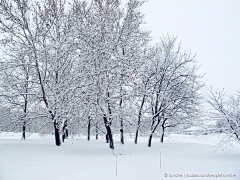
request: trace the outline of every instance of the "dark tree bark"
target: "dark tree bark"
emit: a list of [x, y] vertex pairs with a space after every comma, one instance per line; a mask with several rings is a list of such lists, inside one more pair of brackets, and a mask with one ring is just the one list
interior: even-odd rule
[[65, 139], [68, 139], [68, 129], [66, 129], [65, 134]]
[[24, 121], [23, 125], [22, 138], [24, 141], [26, 138], [25, 134], [26, 128], [26, 121]]
[[135, 144], [137, 144], [138, 136], [138, 134], [139, 128], [137, 128], [135, 136]]
[[[123, 126], [123, 121], [122, 116], [121, 114], [120, 120], [120, 124], [121, 128], [120, 129], [120, 141], [123, 145], [124, 143], [124, 139]], [[121, 110], [122, 109], [122, 105], [123, 99], [121, 95], [120, 106]], [[122, 88], [121, 86], [121, 90], [122, 92]]]
[[98, 121], [96, 124], [96, 140], [98, 140]]
[[149, 147], [151, 147], [152, 138], [153, 134], [152, 133], [149, 137], [148, 144]]
[[167, 126], [165, 125], [168, 118], [164, 118], [164, 120], [163, 120], [161, 125], [162, 127], [162, 132], [161, 139], [161, 143], [163, 143], [164, 139], [165, 129], [168, 127], [176, 127], [174, 126]]
[[63, 127], [62, 141], [64, 142], [64, 140], [68, 138], [68, 133], [67, 124], [67, 120], [65, 120]]
[[137, 144], [138, 135], [139, 127], [140, 129], [141, 119], [143, 106], [145, 102], [145, 96], [144, 94], [143, 98], [140, 108], [138, 116], [138, 123], [135, 136], [135, 144]]
[[158, 115], [158, 119], [156, 124], [154, 127], [155, 121], [155, 119], [157, 118], [153, 117], [151, 129], [153, 129], [151, 131], [151, 135], [149, 137], [148, 146], [151, 147], [151, 145], [152, 137], [160, 122], [161, 119]]
[[109, 143], [109, 139], [108, 132], [107, 130], [106, 139], [106, 143]]
[[120, 129], [121, 136], [120, 140], [123, 145], [124, 143], [124, 137], [123, 132], [123, 128]]
[[90, 141], [90, 137], [91, 123], [91, 119], [89, 115], [88, 118], [88, 139], [87, 137], [88, 141]]
[[113, 137], [112, 134], [110, 126], [108, 126], [106, 127], [108, 134], [109, 144], [109, 148], [114, 149]]
[[[24, 118], [26, 118], [27, 113], [28, 99], [28, 94], [27, 96], [28, 90], [28, 82], [29, 76], [27, 71], [26, 75], [26, 79], [25, 90], [26, 95], [24, 95], [24, 100], [25, 98], [24, 105]], [[23, 130], [22, 133], [22, 139], [25, 140], [26, 138], [25, 133], [26, 135], [26, 120], [24, 119], [22, 130]]]
[[[159, 103], [159, 97], [161, 90], [161, 85], [163, 81], [164, 77], [164, 74], [161, 78], [160, 83], [160, 85], [158, 85], [158, 91], [157, 91], [155, 104], [156, 105], [152, 106], [152, 115], [153, 113], [151, 128], [151, 134], [149, 138], [148, 146], [151, 147], [151, 145], [152, 137], [159, 124], [161, 119], [159, 113], [161, 110], [163, 106], [163, 103], [161, 103], [160, 107], [158, 107]], [[162, 113], [163, 115], [163, 112]]]
[[60, 134], [59, 129], [59, 125], [56, 121], [55, 119], [54, 123], [55, 137], [55, 144], [56, 146], [60, 146], [61, 145]]
[[[112, 133], [111, 129], [110, 125], [111, 127], [111, 115], [112, 113], [110, 103], [108, 100], [108, 110], [110, 117], [109, 116], [109, 120], [108, 122], [106, 114], [104, 114], [104, 122], [106, 127], [107, 133], [107, 144], [109, 141], [109, 147], [112, 149], [114, 149], [114, 145]], [[108, 91], [107, 96], [108, 94], [108, 98], [110, 98], [110, 94]]]
[[110, 124], [107, 119], [106, 115], [104, 113], [104, 117], [103, 117], [105, 125], [107, 132], [106, 139], [108, 144], [109, 141], [109, 147], [112, 149], [114, 149], [114, 145], [113, 138], [110, 126]]
[[62, 136], [62, 142], [64, 142], [65, 138], [65, 133], [63, 133]]
[[161, 139], [161, 143], [163, 143], [165, 130], [165, 126], [163, 124], [162, 126], [162, 132]]

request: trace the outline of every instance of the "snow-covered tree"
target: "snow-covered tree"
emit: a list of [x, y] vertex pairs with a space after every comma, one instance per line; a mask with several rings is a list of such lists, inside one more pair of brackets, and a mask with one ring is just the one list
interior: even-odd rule
[[214, 115], [218, 120], [218, 128], [224, 132], [227, 133], [229, 139], [233, 137], [238, 141], [240, 141], [240, 93], [234, 96], [229, 97], [224, 90], [225, 89], [221, 90], [215, 91], [211, 88], [210, 87], [207, 101], [212, 107], [215, 110]]
[[151, 147], [151, 140], [154, 133], [159, 125], [162, 127], [162, 135], [161, 142], [163, 142], [164, 133], [166, 128], [170, 127], [174, 127], [180, 124], [187, 123], [189, 119], [191, 119], [198, 113], [199, 97], [200, 97], [198, 91], [202, 85], [199, 80], [200, 76], [196, 74], [196, 70], [194, 58], [191, 54], [185, 51], [181, 52], [180, 44], [178, 47], [176, 44], [176, 38], [166, 37], [162, 38], [160, 44], [156, 45], [152, 50], [153, 55], [151, 60], [152, 70], [153, 75], [150, 81], [151, 91], [151, 95], [150, 99], [152, 116], [151, 123], [151, 130], [149, 138], [148, 146]]
[[[16, 112], [16, 117], [8, 122], [8, 123], [4, 125], [6, 129], [10, 129], [17, 128], [14, 126], [22, 126], [22, 138], [25, 139], [26, 126], [30, 125], [31, 121], [28, 121], [34, 113], [36, 118], [36, 116], [39, 112], [33, 112], [33, 107], [30, 107], [35, 105], [34, 101], [40, 99], [37, 99], [35, 79], [31, 62], [30, 57], [26, 54], [29, 54], [21, 47], [21, 53], [19, 47], [10, 47], [4, 48], [8, 50], [6, 52], [8, 55], [2, 64], [2, 83], [1, 81], [2, 87], [1, 96], [5, 99], [4, 106], [9, 107], [16, 110], [21, 110]], [[13, 53], [14, 51], [18, 51], [18, 53]], [[15, 43], [18, 45], [20, 44]]]
[[[78, 38], [79, 50], [79, 56], [82, 60], [80, 61], [81, 65], [79, 68], [84, 72], [85, 76], [82, 76], [88, 84], [85, 91], [93, 97], [92, 103], [96, 103], [102, 114], [107, 133], [107, 138], [110, 142], [110, 148], [114, 148], [111, 127], [112, 121], [118, 117], [120, 120], [121, 132], [123, 132], [123, 122], [122, 109], [124, 101], [123, 100], [123, 94], [126, 89], [125, 79], [133, 76], [137, 66], [136, 62], [142, 53], [142, 47], [148, 40], [148, 32], [141, 31], [140, 26], [143, 22], [143, 17], [139, 11], [139, 8], [143, 2], [138, 0], [129, 1], [126, 5], [126, 9], [122, 9], [118, 0], [113, 1], [107, 0], [97, 0], [88, 5], [85, 3], [76, 4], [75, 10], [76, 14], [77, 26], [76, 30]], [[79, 14], [79, 12], [84, 12]]]
[[[31, 60], [30, 64], [34, 64], [34, 71], [37, 78], [42, 101], [44, 104], [54, 125], [55, 133], [56, 145], [60, 146], [60, 137], [59, 132], [63, 118], [70, 110], [69, 110], [72, 106], [67, 103], [71, 100], [67, 97], [73, 89], [71, 85], [76, 83], [70, 83], [74, 79], [71, 75], [73, 74], [72, 66], [73, 58], [72, 51], [74, 48], [74, 42], [71, 37], [71, 24], [68, 24], [68, 17], [69, 19], [64, 1], [45, 0], [33, 2], [26, 0], [8, 1], [2, 0], [0, 4], [0, 10], [1, 22], [0, 20], [1, 31], [6, 35], [5, 42], [12, 44], [17, 43], [26, 49]], [[20, 48], [17, 53], [22, 50]]]

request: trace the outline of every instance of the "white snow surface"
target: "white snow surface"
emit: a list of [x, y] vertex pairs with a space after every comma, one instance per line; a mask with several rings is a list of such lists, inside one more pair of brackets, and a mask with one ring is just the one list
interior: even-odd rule
[[236, 150], [227, 152], [220, 148], [216, 150], [216, 145], [219, 139], [219, 135], [211, 135], [199, 136], [175, 134], [168, 134], [163, 144], [159, 142], [159, 138], [153, 138], [152, 147], [147, 147], [147, 137], [140, 137], [137, 145], [133, 143], [133, 138], [126, 137], [124, 146], [119, 141], [119, 136], [114, 136], [115, 144], [115, 150], [111, 150], [105, 142], [104, 137], [100, 137], [98, 141], [92, 137], [91, 141], [87, 141], [85, 136], [75, 137], [71, 137], [64, 142], [60, 147], [54, 146], [54, 136], [42, 136], [38, 134], [33, 134], [25, 140], [21, 140], [21, 134], [9, 133], [0, 133], [0, 180], [110, 180], [114, 179], [123, 180], [150, 180], [175, 179], [179, 180], [183, 179], [194, 180], [216, 179], [229, 180], [240, 180], [240, 144], [235, 143]]

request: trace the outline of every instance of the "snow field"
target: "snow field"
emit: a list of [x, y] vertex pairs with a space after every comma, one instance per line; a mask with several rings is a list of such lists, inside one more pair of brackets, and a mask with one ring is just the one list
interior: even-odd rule
[[[217, 149], [212, 145], [216, 144], [218, 138], [216, 135], [198, 136], [172, 134], [165, 138], [165, 143], [159, 143], [159, 138], [154, 138], [152, 144], [151, 148], [147, 147], [147, 137], [140, 137], [137, 145], [133, 144], [133, 139], [128, 136], [125, 140], [125, 145], [120, 144], [118, 135], [114, 137], [115, 143], [115, 150], [111, 150], [105, 142], [104, 137], [100, 137], [99, 140], [92, 139], [91, 141], [87, 141], [85, 136], [70, 138], [60, 147], [54, 146], [54, 137], [50, 136], [41, 136], [34, 134], [24, 141], [20, 140], [21, 134], [5, 133], [0, 133], [0, 180], [7, 180], [67, 180], [106, 180], [110, 179], [139, 180], [185, 179], [194, 180], [215, 179], [240, 180], [240, 151], [232, 151], [227, 153]], [[205, 176], [205, 177], [186, 177], [189, 176], [198, 176]], [[116, 154], [117, 156], [117, 170], [116, 167]], [[239, 143], [235, 147], [240, 148]], [[216, 178], [215, 175], [222, 176]]]

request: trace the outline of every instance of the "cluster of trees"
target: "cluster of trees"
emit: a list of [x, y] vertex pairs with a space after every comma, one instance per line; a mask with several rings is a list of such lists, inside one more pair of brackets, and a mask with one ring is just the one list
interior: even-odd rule
[[68, 136], [68, 129], [72, 133], [80, 132], [84, 128], [88, 129], [88, 139], [90, 139], [90, 129], [96, 129], [96, 139], [99, 132], [104, 133], [110, 148], [114, 148], [113, 130], [118, 129], [122, 143], [124, 143], [124, 132], [135, 133], [135, 144], [140, 132], [147, 132], [149, 136], [148, 146], [150, 147], [152, 138], [157, 129], [161, 127], [162, 131], [161, 141], [163, 142], [164, 133], [166, 128], [189, 123], [198, 115], [200, 99], [199, 90], [202, 86], [201, 78], [197, 73], [195, 58], [190, 52], [182, 50], [175, 37], [162, 37], [159, 43], [151, 46], [149, 32], [142, 30], [141, 25], [145, 22], [139, 8], [145, 2], [141, 0], [128, 0], [125, 5], [118, 0], [95, 0], [89, 1], [71, 0], [0, 0], [0, 30], [2, 34], [1, 43], [3, 50], [3, 55], [1, 59], [1, 84], [0, 88], [1, 94], [1, 131], [12, 130], [21, 127], [24, 139], [27, 128], [36, 131], [44, 128], [49, 130], [49, 125], [54, 128], [55, 142], [58, 147], [61, 143], [60, 133], [63, 140]]

